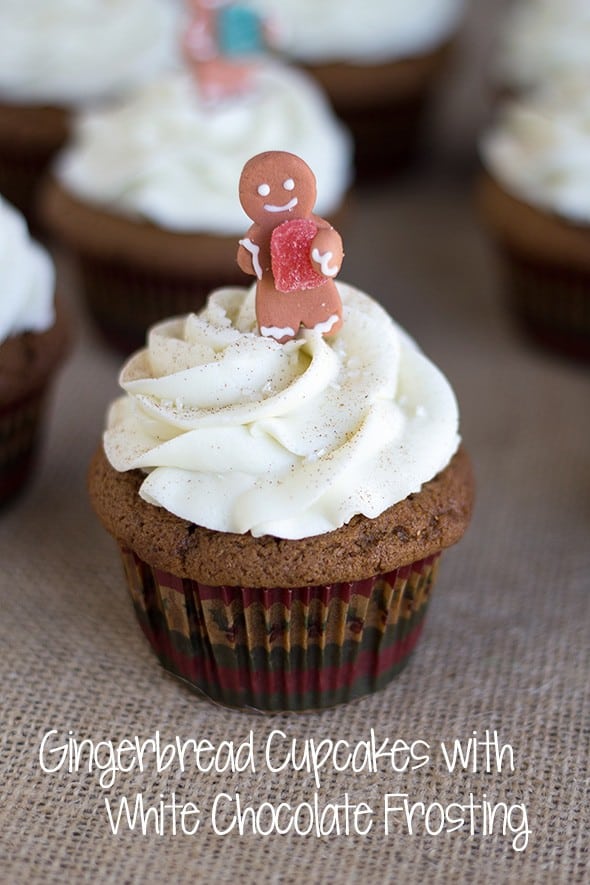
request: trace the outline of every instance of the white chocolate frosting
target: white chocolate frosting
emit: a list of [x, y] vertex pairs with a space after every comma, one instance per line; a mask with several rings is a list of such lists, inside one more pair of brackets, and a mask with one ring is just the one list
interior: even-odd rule
[[506, 190], [538, 207], [552, 211], [574, 222], [590, 223], [590, 93], [586, 85], [572, 82], [567, 90], [554, 90], [536, 94], [527, 99], [506, 103], [496, 122], [482, 139], [481, 150], [484, 165]]
[[292, 57], [307, 62], [349, 61], [364, 64], [374, 64], [427, 52], [446, 41], [457, 28], [464, 4], [463, 0], [366, 0], [323, 0], [251, 0], [253, 6], [266, 16], [276, 34], [276, 42], [280, 49]]
[[0, 196], [0, 344], [8, 338], [26, 331], [43, 332], [54, 323], [54, 299], [55, 277], [54, 266], [47, 252], [31, 239], [23, 216]]
[[253, 289], [230, 288], [214, 291], [202, 313], [165, 321], [151, 329], [147, 348], [130, 357], [119, 378], [126, 395], [111, 405], [103, 444], [110, 464], [119, 472], [139, 468], [148, 472], [139, 492], [142, 498], [196, 524], [215, 530], [295, 539], [320, 534], [342, 526], [358, 513], [372, 518], [417, 490], [446, 466], [459, 445], [457, 401], [446, 379], [376, 302], [350, 286], [338, 284], [344, 307], [344, 326], [331, 340], [316, 331], [304, 331], [299, 338], [282, 345], [256, 333]]
[[556, 82], [576, 71], [585, 75], [587, 83], [590, 76], [590, 3], [586, 0], [521, 0], [510, 8], [503, 23], [496, 66], [498, 78], [503, 85], [519, 90]]
[[351, 177], [351, 143], [348, 135], [336, 119], [324, 97], [310, 77], [285, 66], [264, 63], [257, 71], [254, 91], [213, 106], [204, 103], [190, 74], [181, 71], [157, 79], [132, 97], [112, 107], [80, 116], [71, 146], [60, 157], [55, 171], [63, 186], [75, 196], [121, 214], [147, 219], [166, 229], [235, 235], [244, 231], [250, 223], [237, 199], [238, 181], [245, 162], [253, 155], [268, 149], [291, 151], [304, 159], [314, 169], [318, 182], [317, 212], [328, 214], [340, 206]]
[[2, 37], [2, 51], [0, 55], [0, 95], [4, 101], [35, 104], [44, 102], [68, 106], [75, 106], [118, 94], [143, 82], [163, 68], [176, 62], [182, 7], [174, 0], [0, 0], [0, 33]]

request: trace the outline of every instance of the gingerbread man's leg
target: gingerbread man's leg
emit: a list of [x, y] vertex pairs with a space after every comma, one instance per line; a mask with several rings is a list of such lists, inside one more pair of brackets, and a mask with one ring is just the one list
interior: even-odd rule
[[289, 293], [283, 293], [276, 290], [272, 274], [265, 274], [257, 283], [256, 296], [256, 314], [259, 330], [261, 335], [272, 338], [282, 344], [297, 335], [301, 322], [298, 300]]
[[299, 295], [301, 323], [307, 328], [316, 330], [325, 335], [335, 334], [342, 327], [342, 308], [340, 296], [334, 281], [328, 280], [323, 285], [315, 289], [306, 290]]

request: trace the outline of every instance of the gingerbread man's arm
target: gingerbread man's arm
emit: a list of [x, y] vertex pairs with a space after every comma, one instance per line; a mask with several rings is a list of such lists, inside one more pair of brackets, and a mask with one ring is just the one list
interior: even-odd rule
[[314, 215], [313, 220], [318, 225], [318, 230], [310, 246], [310, 258], [313, 268], [319, 273], [326, 277], [332, 278], [336, 276], [340, 270], [344, 256], [342, 240], [338, 232], [323, 219]]
[[240, 239], [237, 254], [237, 262], [241, 270], [247, 274], [254, 275], [261, 280], [263, 273], [260, 251], [260, 246], [255, 242], [259, 239], [257, 236], [258, 230], [256, 225], [252, 225], [244, 238]]

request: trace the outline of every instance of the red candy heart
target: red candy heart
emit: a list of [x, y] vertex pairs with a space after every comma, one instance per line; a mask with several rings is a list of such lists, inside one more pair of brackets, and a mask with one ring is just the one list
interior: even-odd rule
[[270, 246], [272, 271], [276, 289], [285, 293], [316, 288], [324, 284], [328, 280], [324, 276], [316, 272], [312, 265], [310, 255], [311, 244], [317, 232], [317, 226], [312, 220], [301, 218], [286, 221], [276, 227], [272, 232]]

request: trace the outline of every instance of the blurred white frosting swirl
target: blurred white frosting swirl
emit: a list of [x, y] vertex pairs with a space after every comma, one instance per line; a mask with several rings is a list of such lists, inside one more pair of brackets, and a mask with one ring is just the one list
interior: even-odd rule
[[55, 277], [54, 265], [46, 251], [30, 237], [26, 223], [22, 215], [0, 196], [0, 344], [8, 338], [26, 331], [43, 332], [54, 323], [54, 299]]
[[264, 15], [273, 27], [278, 46], [292, 57], [308, 62], [346, 61], [364, 64], [374, 64], [427, 52], [446, 41], [456, 31], [464, 6], [464, 0], [359, 0], [320, 0], [251, 0], [252, 5]]
[[484, 164], [492, 174], [508, 191], [540, 208], [550, 210], [575, 222], [590, 224], [590, 92], [584, 78], [575, 78], [556, 87], [537, 92], [521, 99], [508, 102], [502, 108], [495, 123], [483, 137], [481, 143], [481, 153]]
[[175, 0], [0, 0], [0, 33], [2, 37], [2, 51], [0, 55], [0, 95], [3, 101], [30, 104], [49, 103], [74, 107], [117, 95], [145, 81], [164, 68], [177, 63], [182, 6]]

